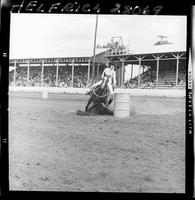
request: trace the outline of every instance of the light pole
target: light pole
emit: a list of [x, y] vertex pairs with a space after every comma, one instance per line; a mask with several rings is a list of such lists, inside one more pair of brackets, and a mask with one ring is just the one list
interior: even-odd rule
[[94, 42], [93, 55], [93, 59], [92, 74], [92, 85], [94, 83], [95, 71], [95, 53], [96, 45], [97, 31], [98, 19], [98, 15], [96, 15], [96, 24], [95, 29]]

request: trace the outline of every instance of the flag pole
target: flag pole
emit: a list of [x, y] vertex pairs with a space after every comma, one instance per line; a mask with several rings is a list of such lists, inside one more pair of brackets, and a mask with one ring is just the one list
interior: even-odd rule
[[93, 55], [93, 59], [92, 74], [92, 84], [94, 84], [95, 70], [95, 55], [96, 45], [97, 31], [98, 19], [98, 15], [96, 15], [96, 24], [95, 29], [94, 42]]

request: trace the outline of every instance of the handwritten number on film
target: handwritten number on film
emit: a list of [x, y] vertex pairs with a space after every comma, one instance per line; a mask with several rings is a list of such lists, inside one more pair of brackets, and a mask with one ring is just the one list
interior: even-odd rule
[[[19, 12], [17, 13], [24, 12], [46, 12], [53, 13], [51, 12], [72, 13], [81, 11], [84, 13], [100, 13], [101, 9], [100, 5], [99, 4], [93, 5], [93, 6], [88, 3], [82, 5], [77, 2], [69, 3], [64, 4], [59, 2], [58, 3], [54, 3], [45, 7], [43, 2], [41, 3], [40, 3], [36, 0], [27, 2], [26, 4], [25, 0], [23, 0], [19, 3], [17, 3], [12, 6], [11, 12]], [[159, 14], [159, 13], [163, 8], [163, 6], [156, 6], [152, 8], [148, 5], [144, 7], [138, 6], [140, 5], [133, 6], [127, 5], [123, 6], [119, 3], [117, 3], [109, 10], [111, 14], [122, 14], [143, 15], [149, 15], [147, 14], [155, 15]]]
[[114, 9], [113, 7], [110, 11], [110, 13], [121, 13], [126, 14], [139, 15], [143, 14], [142, 15], [154, 14], [155, 15], [160, 14], [158, 13], [162, 10], [163, 6], [156, 6], [152, 9], [151, 10], [148, 4], [146, 7], [142, 8], [139, 6], [138, 5], [134, 7], [127, 5], [123, 7], [125, 8], [122, 8], [121, 4], [117, 3], [116, 5], [115, 3]]

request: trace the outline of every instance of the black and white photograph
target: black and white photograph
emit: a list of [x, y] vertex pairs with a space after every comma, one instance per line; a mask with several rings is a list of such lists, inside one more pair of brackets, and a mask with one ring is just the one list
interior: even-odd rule
[[185, 193], [185, 148], [186, 84], [187, 68], [187, 16], [181, 15], [145, 15], [77, 14], [11, 13], [10, 20], [9, 65], [9, 118], [8, 122], [9, 126], [8, 134], [9, 138], [9, 190], [16, 191], [103, 192], [130, 193]]

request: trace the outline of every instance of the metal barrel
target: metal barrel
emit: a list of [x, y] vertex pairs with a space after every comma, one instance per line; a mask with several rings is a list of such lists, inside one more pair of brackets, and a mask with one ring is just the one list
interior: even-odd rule
[[42, 98], [45, 99], [49, 98], [48, 97], [48, 90], [43, 90], [42, 94]]
[[130, 115], [130, 94], [128, 93], [115, 93], [114, 96], [114, 116], [120, 118], [129, 117]]

